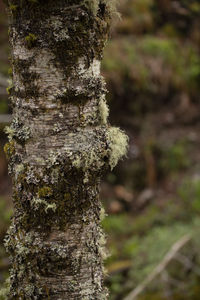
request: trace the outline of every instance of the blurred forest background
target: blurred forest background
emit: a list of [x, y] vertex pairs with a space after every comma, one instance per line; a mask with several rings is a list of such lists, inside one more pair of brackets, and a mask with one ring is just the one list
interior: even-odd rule
[[[116, 15], [111, 35], [111, 39], [106, 47], [102, 70], [107, 82], [111, 123], [124, 129], [130, 137], [130, 147], [127, 159], [120, 163], [118, 167], [103, 180], [101, 196], [108, 215], [102, 223], [107, 235], [107, 246], [109, 253], [106, 263], [107, 272], [106, 283], [110, 289], [110, 300], [123, 300], [132, 290], [132, 296], [125, 299], [130, 300], [138, 293], [138, 300], [163, 300], [167, 299], [182, 300], [200, 300], [200, 294], [200, 0], [121, 0], [119, 10], [122, 16], [121, 21]], [[3, 129], [10, 119], [9, 115], [11, 112], [6, 91], [7, 81], [9, 77], [9, 48], [7, 34], [7, 18], [3, 2], [0, 2], [0, 287], [8, 274], [9, 260], [3, 247], [3, 240], [12, 214], [11, 191], [11, 181], [7, 175], [7, 164], [3, 149], [6, 139]]]

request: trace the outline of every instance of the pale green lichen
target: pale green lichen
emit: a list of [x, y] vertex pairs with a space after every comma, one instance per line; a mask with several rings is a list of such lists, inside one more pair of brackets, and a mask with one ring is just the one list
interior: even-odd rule
[[100, 236], [98, 241], [99, 247], [99, 251], [100, 255], [102, 258], [102, 260], [105, 260], [108, 256], [109, 254], [105, 246], [106, 244], [106, 238], [104, 233], [101, 229], [100, 234]]
[[107, 215], [103, 206], [101, 207], [100, 216], [100, 221], [102, 222], [105, 218]]
[[24, 171], [24, 165], [22, 164], [17, 164], [15, 167], [15, 177], [17, 178], [19, 175], [20, 174]]
[[96, 17], [97, 14], [99, 9], [99, 5], [103, 3], [105, 3], [107, 6], [111, 14], [116, 13], [117, 1], [118, 0], [102, 0], [104, 1], [96, 0], [84, 0], [84, 4], [88, 7], [89, 7], [92, 12]]
[[53, 210], [53, 212], [55, 212], [57, 208], [56, 204], [54, 203], [48, 203], [46, 200], [38, 198], [33, 198], [32, 205], [36, 211], [37, 210], [40, 209], [40, 206], [43, 205], [46, 213], [49, 211], [47, 210]]
[[11, 141], [14, 135], [15, 131], [12, 127], [8, 126], [6, 126], [4, 130], [4, 131], [8, 136], [8, 140]]
[[96, 16], [98, 11], [99, 5], [99, 0], [84, 0], [84, 4], [91, 9], [92, 13]]
[[25, 286], [24, 291], [24, 292], [27, 297], [31, 297], [31, 299], [34, 295], [35, 286], [33, 284], [29, 284]]
[[117, 0], [105, 0], [106, 3], [112, 15], [113, 14], [117, 14], [119, 17], [119, 13], [117, 11], [117, 2], [118, 4]]
[[[78, 153], [72, 161], [72, 165], [76, 168], [78, 169], [82, 168], [85, 171], [89, 170], [92, 166], [95, 166], [95, 168], [99, 168], [103, 166], [104, 164], [104, 160], [103, 162], [101, 156], [98, 155], [98, 152], [93, 149], [90, 151], [84, 151], [79, 154]], [[100, 154], [102, 153], [100, 152], [99, 152]]]
[[107, 124], [107, 120], [109, 113], [109, 109], [107, 105], [105, 100], [102, 97], [99, 102], [99, 111], [102, 124], [105, 125]]
[[116, 127], [110, 127], [108, 130], [107, 134], [109, 145], [110, 151], [109, 160], [109, 164], [111, 168], [111, 170], [115, 167], [120, 159], [127, 154], [128, 146], [128, 137], [123, 131]]
[[11, 141], [12, 141], [13, 138], [17, 140], [22, 143], [23, 143], [26, 141], [30, 138], [31, 134], [30, 128], [26, 126], [20, 121], [18, 117], [13, 119], [11, 124], [10, 126], [6, 126], [4, 130], [5, 132], [8, 136], [8, 140]]

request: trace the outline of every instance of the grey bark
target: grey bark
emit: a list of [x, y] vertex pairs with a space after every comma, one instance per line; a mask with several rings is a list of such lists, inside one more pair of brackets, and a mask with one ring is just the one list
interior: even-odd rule
[[104, 81], [100, 73], [100, 62], [108, 34], [111, 15], [111, 8], [107, 1], [101, 0], [88, 1], [84, 0], [13, 0], [8, 2], [8, 9], [10, 17], [10, 42], [12, 50], [11, 60], [13, 71], [13, 84], [8, 88], [13, 107], [13, 122], [7, 129], [9, 141], [5, 146], [5, 151], [9, 160], [9, 169], [13, 182], [14, 217], [6, 239], [6, 246], [12, 257], [12, 268], [10, 274], [10, 287], [8, 299], [107, 299], [107, 292], [103, 284], [103, 271], [104, 237], [101, 227], [101, 205], [99, 199], [99, 186], [100, 178], [108, 168], [112, 169], [126, 152], [128, 138], [117, 128], [110, 127], [107, 122], [108, 110], [105, 100], [106, 89]]

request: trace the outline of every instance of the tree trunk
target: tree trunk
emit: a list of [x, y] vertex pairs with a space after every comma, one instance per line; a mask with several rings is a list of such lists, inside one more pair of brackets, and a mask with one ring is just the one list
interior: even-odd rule
[[110, 127], [107, 122], [108, 110], [105, 100], [105, 85], [100, 73], [100, 62], [108, 33], [111, 15], [111, 7], [106, 0], [8, 0], [8, 8], [10, 19], [10, 30], [11, 58], [13, 73], [13, 84], [8, 88], [13, 108], [13, 119], [11, 125], [7, 130], [9, 141], [5, 146], [5, 151], [9, 160], [9, 171], [13, 180], [14, 217], [6, 239], [6, 246], [12, 257], [12, 267], [10, 277], [10, 289], [8, 299], [80, 299], [84, 300], [107, 299], [107, 292], [103, 285], [103, 273], [104, 237], [101, 227], [101, 205], [99, 199], [99, 183], [101, 177], [110, 166], [111, 170], [126, 152], [128, 138], [117, 128]]

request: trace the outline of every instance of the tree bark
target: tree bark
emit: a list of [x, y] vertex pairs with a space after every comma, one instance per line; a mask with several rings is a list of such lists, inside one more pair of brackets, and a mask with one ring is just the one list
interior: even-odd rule
[[9, 37], [12, 51], [11, 58], [13, 73], [13, 83], [8, 89], [13, 108], [13, 119], [11, 125], [7, 130], [9, 141], [5, 146], [5, 151], [9, 160], [9, 171], [13, 180], [14, 217], [5, 242], [6, 246], [12, 257], [12, 268], [10, 274], [10, 287], [8, 299], [80, 299], [84, 300], [95, 299], [107, 299], [107, 292], [103, 284], [103, 273], [104, 237], [101, 227], [101, 205], [99, 199], [99, 183], [101, 177], [110, 166], [111, 170], [126, 152], [127, 138], [120, 129], [111, 127], [107, 124], [108, 109], [105, 101], [106, 87], [100, 72], [100, 62], [109, 30], [111, 15], [111, 7], [106, 0], [8, 0], [8, 8], [10, 19]]

